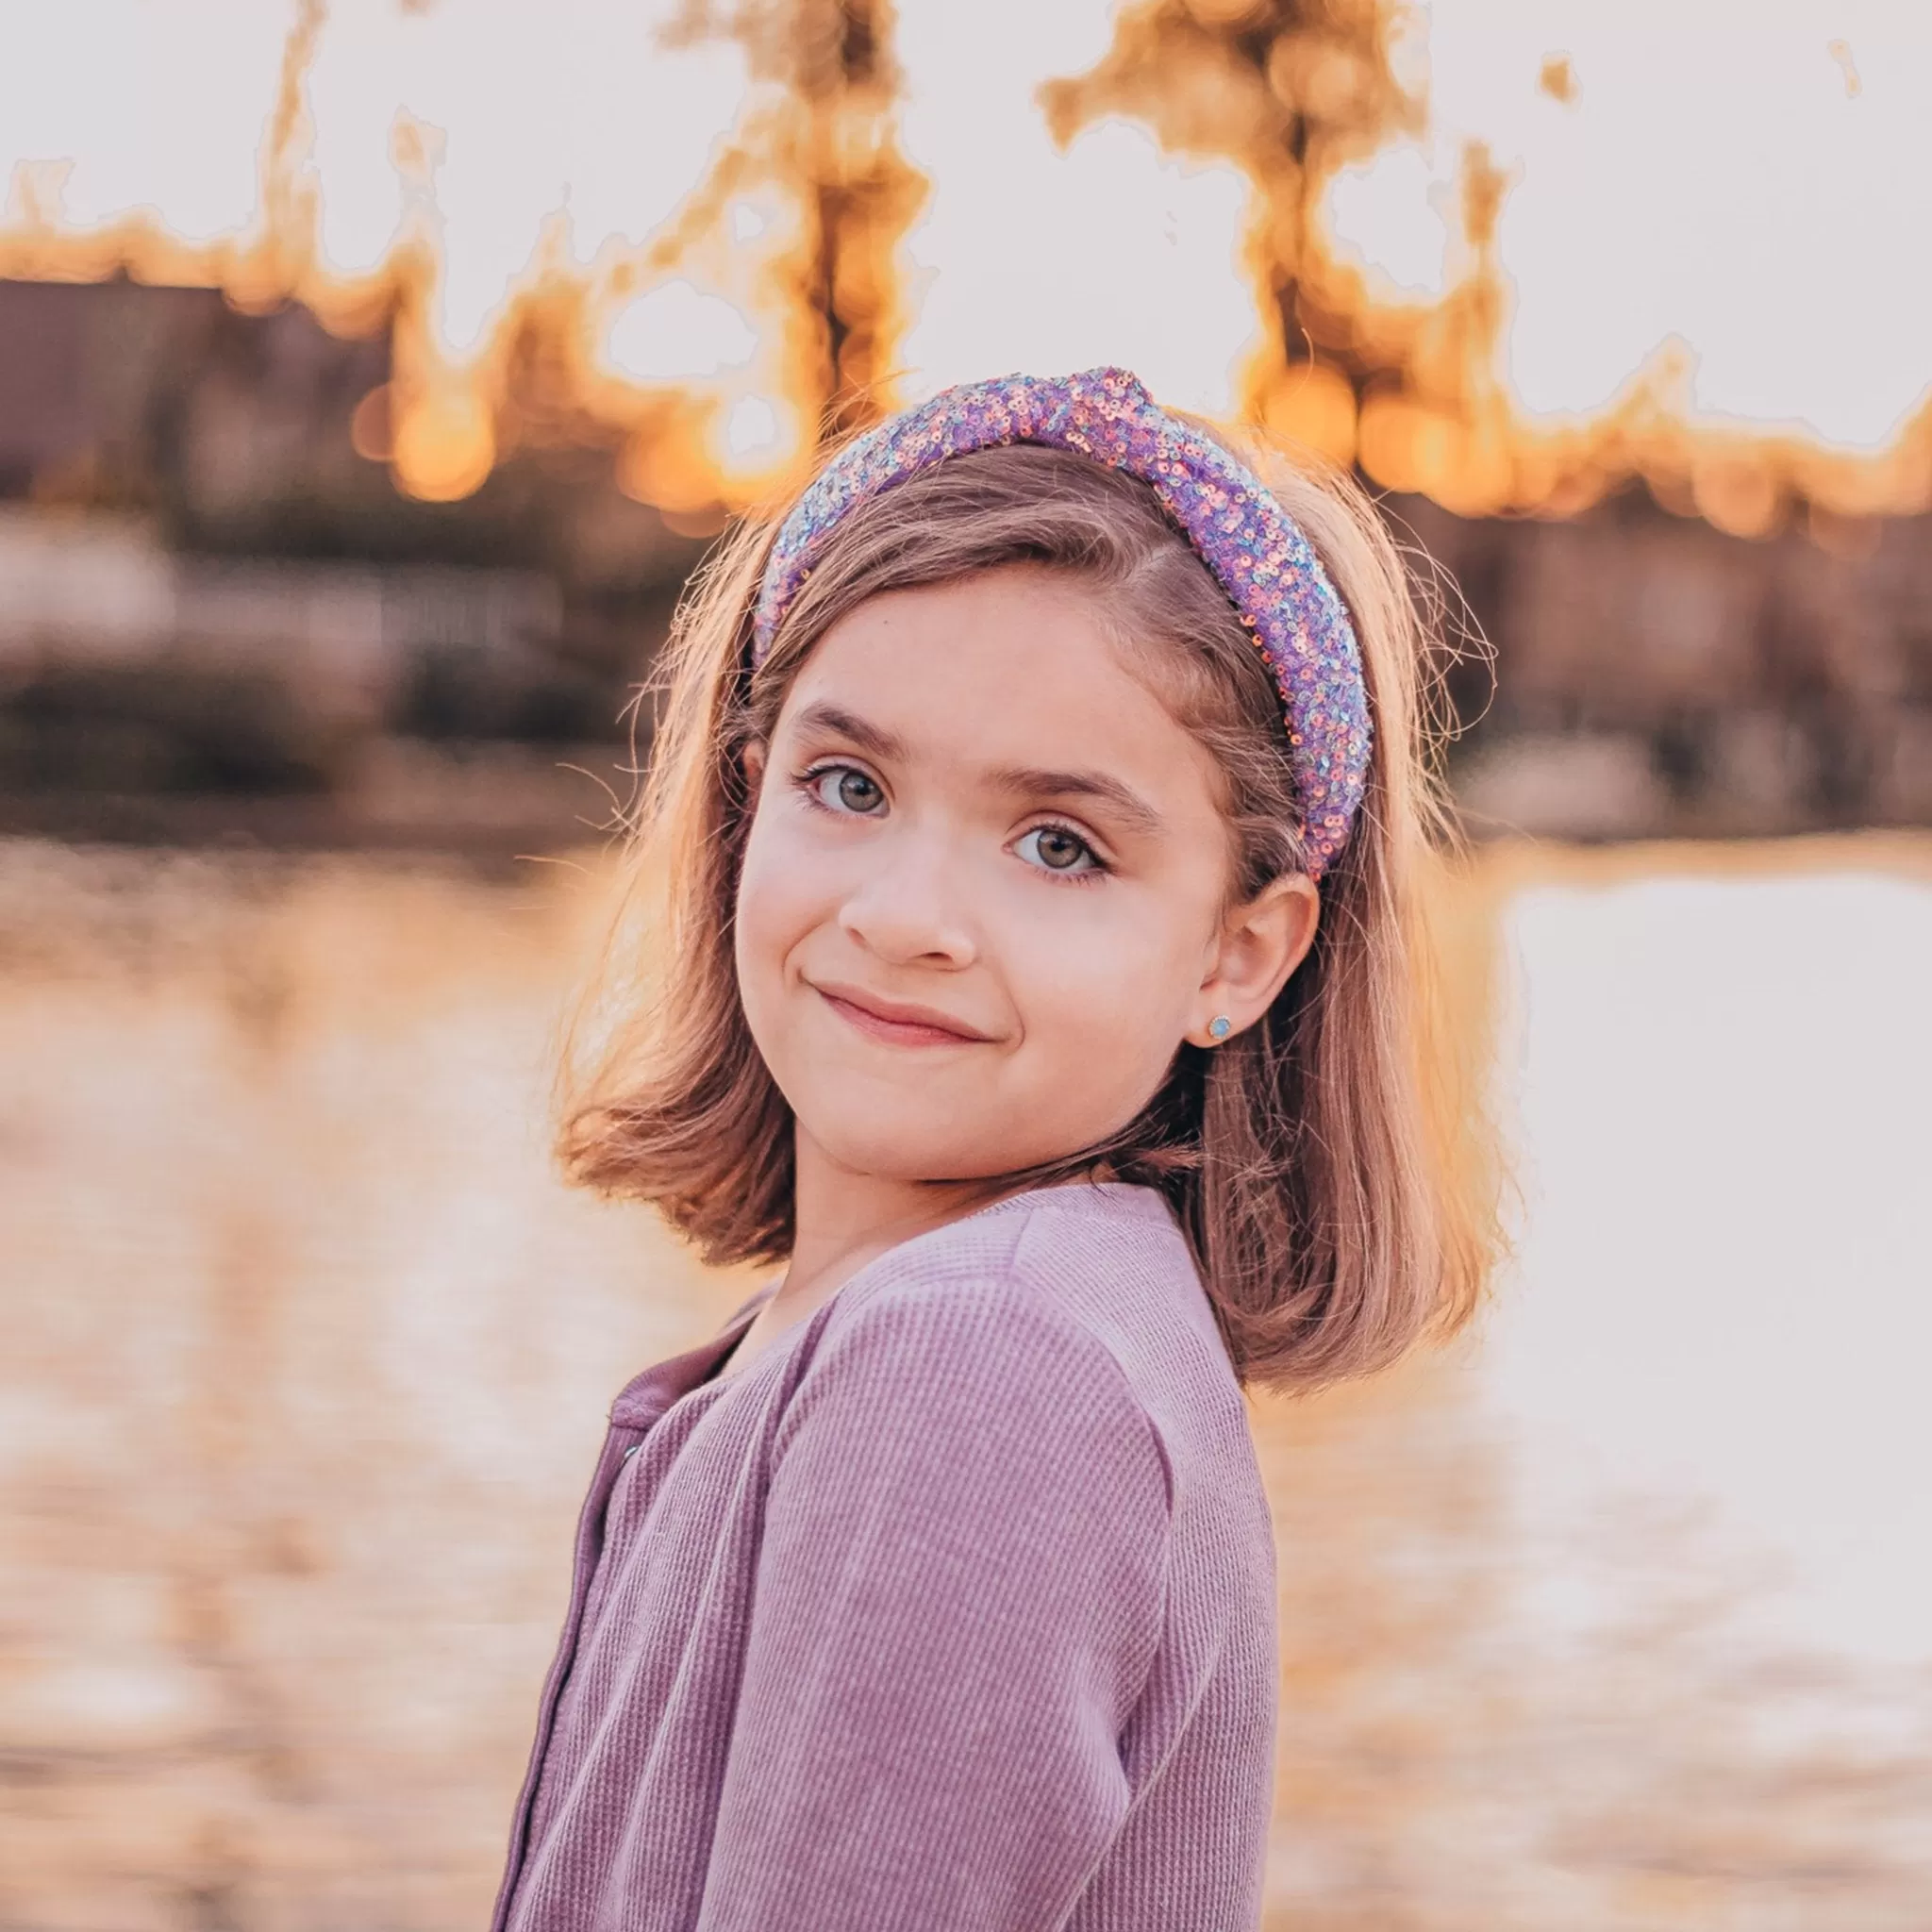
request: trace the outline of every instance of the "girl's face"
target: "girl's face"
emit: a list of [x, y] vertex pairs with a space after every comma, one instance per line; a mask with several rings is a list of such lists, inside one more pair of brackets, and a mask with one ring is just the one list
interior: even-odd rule
[[759, 788], [739, 889], [735, 946], [741, 996], [754, 1039], [804, 1134], [840, 1168], [902, 1181], [982, 1179], [1066, 1157], [1126, 1126], [1158, 1089], [1183, 1039], [1207, 1046], [1218, 1013], [1240, 1030], [1264, 1011], [1313, 939], [1317, 899], [1307, 879], [1278, 881], [1250, 906], [1227, 906], [1231, 849], [1208, 754], [1136, 676], [1076, 581], [1017, 565], [939, 587], [880, 594], [844, 617], [823, 637], [790, 688], [770, 742], [747, 760]]

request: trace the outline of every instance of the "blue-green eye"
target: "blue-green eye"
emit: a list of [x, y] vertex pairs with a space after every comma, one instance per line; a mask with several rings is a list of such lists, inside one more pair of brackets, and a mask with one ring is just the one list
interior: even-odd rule
[[886, 802], [883, 790], [870, 774], [856, 767], [840, 765], [824, 767], [809, 774], [806, 781], [807, 789], [817, 802], [828, 809], [854, 815], [874, 815]]
[[1049, 824], [1038, 827], [1023, 836], [1016, 849], [1032, 864], [1042, 870], [1063, 874], [1105, 870], [1088, 842], [1067, 827]]

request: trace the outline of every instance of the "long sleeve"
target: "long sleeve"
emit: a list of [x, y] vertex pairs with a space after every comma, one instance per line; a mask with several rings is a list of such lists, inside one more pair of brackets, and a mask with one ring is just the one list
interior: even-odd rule
[[1118, 1744], [1161, 1640], [1170, 1541], [1171, 1474], [1160, 1438], [1106, 1346], [1057, 1309], [1047, 1290], [997, 1279], [924, 1283], [864, 1304], [830, 1324], [778, 1426], [741, 1678], [699, 1922], [701, 1932], [1048, 1932], [1062, 1922], [1124, 1820], [1132, 1797]]

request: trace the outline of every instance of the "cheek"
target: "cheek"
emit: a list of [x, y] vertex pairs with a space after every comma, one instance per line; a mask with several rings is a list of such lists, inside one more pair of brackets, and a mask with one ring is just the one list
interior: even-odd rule
[[734, 928], [734, 942], [741, 985], [749, 1006], [758, 987], [776, 989], [788, 955], [823, 917], [829, 884], [805, 843], [796, 838], [783, 814], [761, 808], [748, 835], [739, 880]]
[[1143, 1086], [1162, 1074], [1191, 1015], [1191, 1000], [1200, 981], [1206, 937], [1191, 908], [1108, 886], [1059, 889], [1071, 893], [1116, 894], [1111, 903], [1060, 923], [1052, 932], [1016, 927], [1011, 941], [1016, 997], [1031, 1043], [1055, 1069], [1053, 1077], [1110, 1090]]

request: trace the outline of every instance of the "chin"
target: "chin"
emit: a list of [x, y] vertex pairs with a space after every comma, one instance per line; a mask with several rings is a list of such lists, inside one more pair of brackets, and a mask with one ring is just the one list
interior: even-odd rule
[[848, 1172], [905, 1182], [974, 1178], [1001, 1170], [974, 1158], [984, 1150], [945, 1131], [883, 1132], [875, 1122], [863, 1126], [844, 1130], [841, 1124], [808, 1129], [827, 1157]]
[[901, 1119], [870, 1111], [850, 1119], [805, 1119], [800, 1124], [829, 1158], [853, 1174], [874, 1174], [882, 1180], [991, 1180], [1066, 1159], [1108, 1138], [1134, 1116], [1128, 1112], [1119, 1121], [1067, 1122], [1058, 1133], [1035, 1117], [1030, 1134], [1016, 1137], [1011, 1114], [1002, 1110], [996, 1122], [935, 1119], [932, 1105], [923, 1105]]
[[881, 1123], [875, 1116], [860, 1123], [808, 1121], [803, 1124], [826, 1156], [847, 1171], [907, 1183], [988, 1179], [1056, 1158], [1052, 1152], [1019, 1151], [1017, 1158], [1009, 1136], [961, 1133], [954, 1124], [936, 1124], [928, 1117], [916, 1123]]

